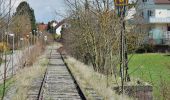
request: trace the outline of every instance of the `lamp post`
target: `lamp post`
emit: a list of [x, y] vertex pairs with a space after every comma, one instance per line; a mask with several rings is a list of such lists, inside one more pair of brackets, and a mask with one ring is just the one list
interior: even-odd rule
[[36, 33], [37, 31], [36, 39], [36, 43], [38, 40], [38, 38], [40, 34], [39, 32], [39, 28], [38, 27]]
[[35, 32], [37, 31], [33, 30], [33, 35], [34, 43], [35, 45]]
[[23, 42], [24, 38], [20, 38], [20, 43], [22, 49], [23, 47]]
[[14, 37], [15, 39], [15, 35], [11, 33], [11, 34], [8, 35], [10, 36], [14, 39], [12, 39], [13, 41], [12, 45], [13, 43], [12, 50], [12, 77], [14, 74], [14, 52], [15, 46], [14, 48], [15, 44], [14, 41], [15, 43]]
[[27, 34], [26, 36], [28, 41], [28, 49], [30, 55], [30, 42], [29, 41], [30, 35]]
[[32, 45], [32, 32], [30, 32], [31, 42], [30, 44]]
[[120, 42], [120, 69], [121, 85], [121, 91], [123, 94], [124, 90], [124, 82], [126, 81], [130, 81], [130, 78], [128, 72], [128, 58], [126, 38], [125, 31], [126, 30], [125, 27], [125, 22], [124, 18], [125, 20], [125, 14], [127, 9], [128, 3], [129, 5], [129, 0], [114, 0], [115, 8], [117, 11], [117, 13], [121, 20], [120, 19], [121, 27]]
[[36, 36], [36, 44], [38, 40], [39, 31], [38, 33], [38, 29], [37, 27]]
[[45, 46], [47, 43], [47, 36], [46, 35], [44, 36]]

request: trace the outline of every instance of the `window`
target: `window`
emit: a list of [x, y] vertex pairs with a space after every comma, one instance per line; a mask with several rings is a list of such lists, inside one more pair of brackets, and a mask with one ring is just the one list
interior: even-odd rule
[[167, 26], [167, 31], [170, 31], [170, 26]]
[[167, 14], [167, 17], [170, 17], [170, 9], [168, 9], [167, 12], [168, 16]]
[[153, 11], [149, 10], [148, 11], [148, 17], [153, 16]]
[[142, 0], [143, 2], [147, 2], [147, 0]]

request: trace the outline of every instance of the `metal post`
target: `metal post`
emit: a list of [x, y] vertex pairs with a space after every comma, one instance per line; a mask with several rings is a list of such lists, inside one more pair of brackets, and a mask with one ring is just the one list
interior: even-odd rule
[[14, 74], [14, 50], [15, 46], [14, 48], [15, 44], [14, 41], [15, 43], [15, 35], [14, 34], [10, 34], [8, 35], [12, 37], [12, 77]]
[[33, 35], [31, 33], [31, 45], [33, 45], [32, 38]]
[[30, 45], [32, 45], [32, 32], [30, 32], [30, 36], [31, 40]]
[[30, 35], [27, 35], [27, 43], [28, 41], [27, 45], [28, 43], [27, 47], [28, 45], [28, 51], [30, 56], [30, 40], [29, 42]]
[[35, 45], [35, 32], [37, 31], [33, 30], [33, 39]]
[[38, 41], [39, 33], [39, 29], [37, 28], [36, 40], [36, 43]]
[[14, 49], [15, 43], [14, 44], [15, 40], [15, 35], [13, 35], [13, 44], [12, 57], [12, 77], [14, 74], [14, 51], [15, 47]]
[[[120, 41], [120, 68], [121, 82], [121, 91], [123, 94], [124, 90], [124, 80], [125, 72], [124, 74], [125, 69], [124, 71], [125, 65], [125, 58], [124, 60], [125, 56], [125, 43], [124, 45], [125, 41], [124, 43], [125, 39], [124, 41], [125, 37], [124, 34], [125, 36], [124, 31], [124, 30], [122, 27], [123, 30], [121, 30]], [[124, 23], [123, 18], [122, 16], [122, 22], [123, 20], [122, 25]], [[123, 28], [123, 25], [122, 26]]]
[[118, 15], [121, 19], [121, 27], [120, 42], [120, 69], [121, 85], [121, 92], [124, 93], [124, 82], [127, 81], [128, 77], [129, 79], [128, 70], [127, 72], [128, 68], [128, 59], [127, 44], [125, 32], [125, 23], [124, 19], [125, 17], [126, 7], [128, 4], [128, 0], [114, 0], [115, 6], [116, 7], [118, 11]]

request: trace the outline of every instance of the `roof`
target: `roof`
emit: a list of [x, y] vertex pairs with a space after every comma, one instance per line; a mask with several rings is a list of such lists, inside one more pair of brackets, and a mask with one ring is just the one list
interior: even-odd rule
[[156, 4], [170, 4], [170, 0], [154, 0]]

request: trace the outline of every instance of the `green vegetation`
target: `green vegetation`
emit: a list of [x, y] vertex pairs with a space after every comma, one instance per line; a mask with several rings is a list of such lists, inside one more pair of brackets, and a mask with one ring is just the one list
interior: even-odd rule
[[[29, 19], [31, 23], [31, 28], [32, 30], [36, 30], [36, 23], [34, 11], [29, 5], [26, 1], [24, 1], [20, 3], [16, 10], [15, 16], [16, 15], [24, 15], [29, 16]], [[28, 23], [27, 22], [27, 24], [28, 24]]]
[[[65, 61], [70, 69], [79, 85], [87, 99], [88, 100], [94, 100], [98, 99], [96, 97], [98, 96], [104, 98], [103, 100], [112, 100], [114, 98], [116, 100], [130, 100], [132, 99], [124, 95], [123, 97], [119, 95], [118, 95], [114, 92], [112, 88], [117, 84], [112, 76], [108, 77], [100, 73], [93, 71], [95, 70], [91, 67], [93, 66], [88, 66], [72, 57], [68, 56], [67, 56], [65, 60]], [[95, 95], [96, 92], [96, 96]]]
[[17, 81], [17, 82], [16, 86], [17, 90], [15, 94], [12, 98], [12, 100], [26, 100], [28, 91], [29, 91], [31, 86], [32, 86], [32, 83], [35, 79], [43, 76], [45, 71], [47, 67], [48, 61], [45, 56], [47, 55], [43, 55], [41, 56], [40, 56], [39, 60], [34, 63], [33, 66], [26, 67], [22, 69], [22, 70], [18, 72], [15, 78]]
[[8, 55], [12, 55], [12, 50], [9, 50], [5, 53]]
[[[11, 85], [12, 83], [13, 85], [14, 81], [11, 77], [11, 79], [6, 80], [6, 91], [4, 92], [7, 92]], [[0, 99], [2, 97], [3, 93], [3, 84], [0, 84]]]
[[56, 40], [61, 38], [61, 35], [59, 35], [55, 33], [52, 34], [54, 39]]
[[170, 55], [158, 53], [150, 53], [146, 54], [137, 54], [131, 55], [128, 57], [133, 56], [129, 63], [129, 67], [130, 67], [129, 71], [130, 75], [136, 78], [139, 78], [143, 80], [148, 82], [154, 86], [154, 96], [159, 95], [160, 95], [161, 89], [163, 86], [161, 85], [165, 85], [169, 83], [170, 83]]

